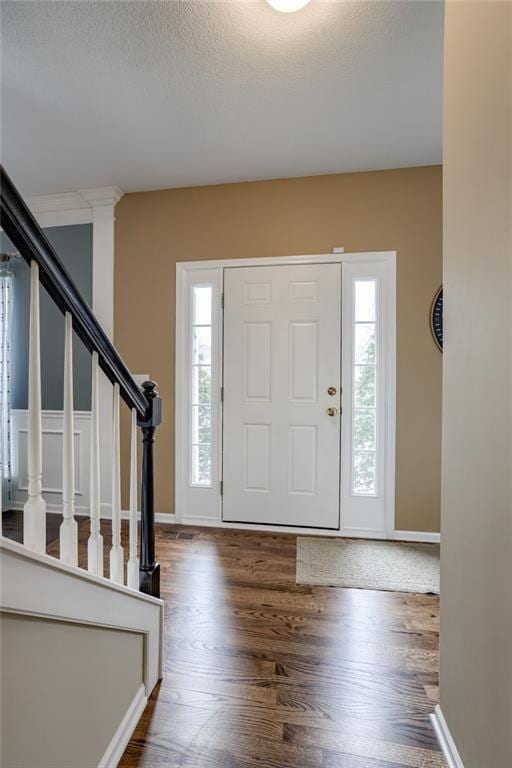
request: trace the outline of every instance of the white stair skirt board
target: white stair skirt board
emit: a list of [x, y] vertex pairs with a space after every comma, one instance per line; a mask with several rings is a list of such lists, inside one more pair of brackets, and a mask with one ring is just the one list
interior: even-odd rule
[[98, 768], [116, 768], [130, 739], [147, 704], [147, 699], [144, 685], [141, 685], [130, 705], [98, 765]]
[[162, 674], [163, 604], [161, 600], [95, 575], [83, 569], [68, 565], [50, 556], [32, 552], [19, 543], [0, 537], [0, 552], [2, 563], [2, 580], [1, 609], [10, 612], [27, 614], [50, 619], [138, 632], [144, 635], [143, 680], [148, 697]]
[[445, 759], [449, 768], [464, 768], [464, 765], [451, 734], [441, 709], [437, 704], [433, 713], [430, 715], [432, 724], [442, 751]]

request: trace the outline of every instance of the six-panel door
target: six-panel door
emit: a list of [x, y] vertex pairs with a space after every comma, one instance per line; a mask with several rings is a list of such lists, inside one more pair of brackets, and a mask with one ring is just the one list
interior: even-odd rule
[[320, 264], [261, 267], [226, 268], [224, 286], [224, 330], [223, 521], [336, 529], [339, 525], [340, 431], [341, 264]]

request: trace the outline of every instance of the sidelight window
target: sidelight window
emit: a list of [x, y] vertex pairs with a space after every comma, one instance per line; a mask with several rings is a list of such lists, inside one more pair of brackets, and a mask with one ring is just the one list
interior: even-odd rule
[[190, 481], [193, 486], [211, 487], [212, 483], [212, 285], [201, 284], [191, 286], [191, 390], [190, 416], [191, 420], [190, 461]]
[[353, 419], [352, 442], [352, 494], [374, 496], [377, 490], [377, 370], [379, 353], [377, 339], [378, 334], [377, 321], [377, 280], [372, 278], [354, 280], [353, 355]]

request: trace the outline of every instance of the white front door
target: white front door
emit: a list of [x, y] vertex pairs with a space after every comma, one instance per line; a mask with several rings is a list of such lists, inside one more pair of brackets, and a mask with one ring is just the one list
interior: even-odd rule
[[223, 521], [236, 522], [337, 529], [339, 525], [341, 336], [341, 264], [319, 264], [225, 268], [224, 298]]

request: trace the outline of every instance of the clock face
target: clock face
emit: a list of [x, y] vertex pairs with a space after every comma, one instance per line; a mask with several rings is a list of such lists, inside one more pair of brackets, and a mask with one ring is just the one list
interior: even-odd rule
[[435, 341], [438, 347], [442, 352], [443, 348], [443, 288], [441, 287], [437, 292], [434, 298], [431, 309], [431, 330]]

